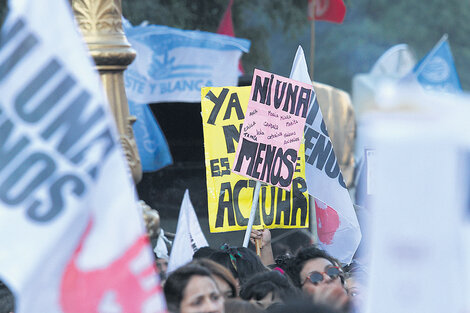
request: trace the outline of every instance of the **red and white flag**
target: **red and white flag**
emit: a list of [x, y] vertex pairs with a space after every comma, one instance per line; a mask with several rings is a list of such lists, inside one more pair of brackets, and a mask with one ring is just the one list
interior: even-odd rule
[[342, 23], [344, 19], [346, 12], [346, 7], [343, 0], [308, 0], [308, 16], [309, 20], [313, 20], [315, 17], [315, 20], [327, 21], [337, 23]]
[[[221, 21], [217, 30], [218, 35], [219, 34], [235, 37], [232, 18], [231, 9], [233, 4], [233, 0], [229, 0], [229, 3]], [[241, 60], [240, 58], [239, 65], [239, 74], [242, 75], [244, 74], [244, 71]]]
[[17, 302], [16, 313], [49, 312], [166, 312], [165, 304], [149, 243], [144, 231], [132, 181], [100, 80], [73, 18], [71, 10], [66, 0], [10, 0], [10, 10], [1, 32], [0, 47], [0, 93], [2, 97], [0, 108], [0, 252], [0, 277], [14, 292]]
[[[305, 174], [308, 192], [315, 200], [315, 205], [318, 237], [320, 246], [343, 263], [350, 263], [357, 249], [361, 239], [361, 232], [355, 211], [341, 172], [317, 99], [315, 95], [310, 103], [304, 130], [305, 144]], [[299, 45], [289, 77], [298, 81], [311, 84], [303, 50]]]

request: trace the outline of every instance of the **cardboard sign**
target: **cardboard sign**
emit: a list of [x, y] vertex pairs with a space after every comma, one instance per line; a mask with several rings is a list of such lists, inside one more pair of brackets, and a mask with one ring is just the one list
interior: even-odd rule
[[[221, 232], [241, 230], [246, 229], [249, 217], [256, 181], [231, 172], [235, 159], [235, 155], [247, 108], [251, 87], [207, 87], [202, 89], [202, 97], [201, 101], [205, 149], [205, 154], [208, 200], [208, 209], [210, 232]], [[293, 181], [291, 191], [287, 191], [276, 187], [263, 184], [260, 191], [258, 210], [254, 222], [255, 227], [263, 225], [267, 228], [306, 228], [309, 224], [309, 209], [308, 196], [304, 173], [305, 166], [303, 145], [301, 145], [296, 163], [293, 170]]]
[[248, 104], [247, 114], [240, 133], [241, 144], [237, 149], [233, 171], [242, 175], [285, 189], [290, 190], [300, 145], [302, 140], [304, 127], [312, 92], [312, 86], [307, 84], [259, 70], [255, 70], [253, 78], [251, 92]]

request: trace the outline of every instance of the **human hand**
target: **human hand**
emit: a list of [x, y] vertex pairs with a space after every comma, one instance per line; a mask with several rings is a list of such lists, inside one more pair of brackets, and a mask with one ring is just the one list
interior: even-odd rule
[[254, 244], [255, 244], [255, 240], [261, 240], [261, 247], [259, 248], [262, 248], [266, 246], [271, 244], [271, 234], [269, 230], [270, 229], [252, 229], [250, 235], [250, 241]]

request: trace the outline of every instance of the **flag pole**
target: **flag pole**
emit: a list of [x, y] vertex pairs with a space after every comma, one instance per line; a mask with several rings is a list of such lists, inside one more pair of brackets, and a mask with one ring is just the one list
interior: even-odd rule
[[315, 10], [316, 0], [312, 0], [313, 4], [313, 10], [311, 23], [311, 27], [310, 46], [310, 77], [313, 83], [314, 77], [314, 62], [315, 42]]
[[[313, 85], [314, 77], [314, 67], [315, 45], [315, 20], [316, 0], [312, 0], [313, 12], [312, 14], [311, 25], [310, 52], [310, 76], [311, 82]], [[309, 195], [310, 220], [312, 238], [313, 244], [318, 244], [318, 234], [317, 227], [316, 210], [315, 201], [314, 197]]]
[[248, 247], [248, 245], [252, 228], [255, 216], [256, 211], [258, 206], [259, 198], [259, 194], [261, 185], [261, 181], [258, 180], [255, 187], [252, 205], [250, 213], [250, 216], [245, 234], [243, 243], [243, 247]]

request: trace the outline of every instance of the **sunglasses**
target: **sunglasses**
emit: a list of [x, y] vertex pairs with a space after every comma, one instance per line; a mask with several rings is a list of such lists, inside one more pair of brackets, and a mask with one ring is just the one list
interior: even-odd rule
[[305, 284], [308, 280], [315, 285], [319, 283], [324, 280], [324, 274], [326, 274], [333, 280], [342, 275], [342, 271], [337, 267], [328, 267], [325, 272], [321, 272], [315, 271], [310, 274], [305, 280], [303, 284]]

